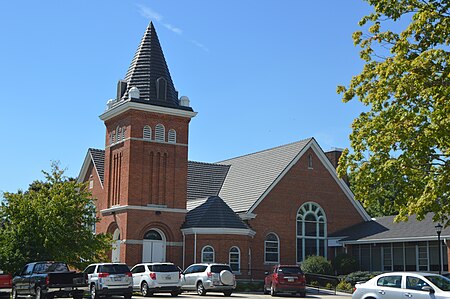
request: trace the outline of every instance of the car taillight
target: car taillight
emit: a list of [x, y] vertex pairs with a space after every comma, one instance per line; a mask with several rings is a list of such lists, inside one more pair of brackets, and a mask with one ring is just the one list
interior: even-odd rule
[[127, 275], [125, 276], [132, 277], [132, 273], [130, 272], [126, 272], [125, 274]]
[[98, 277], [100, 278], [104, 278], [109, 276], [110, 274], [109, 273], [101, 272], [102, 273], [98, 273]]
[[353, 289], [353, 293], [354, 292], [357, 290], [356, 285]]
[[49, 276], [47, 276], [45, 282], [46, 285], [49, 285], [50, 284], [50, 280]]
[[212, 272], [208, 272], [206, 273], [209, 278], [213, 277], [212, 276]]
[[273, 275], [273, 281], [278, 281], [278, 274], [276, 273], [274, 274]]
[[305, 283], [306, 281], [305, 276], [304, 275], [300, 275], [299, 277], [299, 281], [302, 283]]
[[149, 275], [152, 280], [156, 280], [156, 273], [151, 272], [150, 275]]

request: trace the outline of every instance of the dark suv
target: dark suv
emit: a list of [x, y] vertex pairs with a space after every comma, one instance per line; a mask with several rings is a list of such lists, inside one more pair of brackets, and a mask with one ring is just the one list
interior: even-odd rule
[[264, 293], [274, 296], [278, 293], [298, 293], [302, 297], [306, 297], [306, 290], [305, 286], [306, 282], [304, 274], [301, 269], [298, 265], [278, 265], [273, 267], [271, 272], [265, 272], [266, 275], [264, 283]]

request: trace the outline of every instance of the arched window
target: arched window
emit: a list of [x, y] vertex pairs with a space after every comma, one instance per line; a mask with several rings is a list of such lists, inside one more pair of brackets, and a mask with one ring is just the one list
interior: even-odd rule
[[145, 127], [144, 125], [143, 132], [143, 139], [147, 140], [151, 140], [152, 135], [152, 131], [150, 126], [146, 125]]
[[163, 240], [162, 236], [161, 235], [158, 231], [154, 230], [150, 230], [144, 235], [144, 239], [147, 240]]
[[157, 141], [164, 142], [165, 140], [165, 129], [164, 125], [160, 124], [157, 124], [155, 128], [155, 140]]
[[308, 168], [311, 169], [313, 168], [313, 158], [311, 154], [309, 154], [308, 157]]
[[167, 82], [165, 78], [161, 77], [157, 79], [156, 88], [157, 86], [157, 99], [160, 100], [166, 100], [167, 86]]
[[112, 262], [119, 262], [120, 260], [120, 246], [121, 242], [120, 237], [120, 233], [119, 229], [116, 229], [113, 234], [113, 238], [112, 251], [111, 258]]
[[174, 129], [170, 129], [168, 132], [168, 142], [171, 143], [176, 143], [176, 131]]
[[202, 250], [202, 263], [213, 263], [215, 259], [214, 252], [214, 251], [213, 247], [209, 246], [204, 246]]
[[278, 263], [279, 261], [279, 240], [277, 235], [273, 233], [270, 233], [266, 236], [265, 241], [264, 247], [265, 257], [265, 263]]
[[308, 256], [314, 255], [326, 257], [327, 253], [326, 249], [327, 247], [327, 239], [326, 216], [322, 208], [316, 203], [309, 202], [302, 205], [298, 211], [297, 216], [297, 262], [301, 262]]
[[240, 271], [240, 251], [238, 247], [235, 246], [231, 248], [229, 254], [229, 264], [234, 273], [239, 273]]
[[112, 132], [110, 132], [110, 144], [113, 144], [115, 140], [115, 135], [114, 131]]

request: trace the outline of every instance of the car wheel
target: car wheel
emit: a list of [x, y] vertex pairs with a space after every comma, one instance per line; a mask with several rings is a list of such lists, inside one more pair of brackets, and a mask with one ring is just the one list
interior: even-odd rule
[[17, 299], [18, 298], [17, 291], [15, 286], [13, 286], [12, 289], [12, 299]]
[[265, 295], [269, 294], [269, 291], [266, 285], [264, 283], [263, 288], [263, 292]]
[[222, 292], [225, 294], [223, 295], [227, 297], [231, 296], [232, 292], [232, 290], [230, 290]]
[[172, 293], [171, 291], [171, 296], [174, 297], [178, 296], [179, 294], [179, 292], [177, 291], [173, 291]]
[[306, 296], [306, 292], [300, 292], [300, 297], [305, 298]]
[[271, 285], [270, 290], [270, 295], [272, 296], [276, 296], [276, 291], [273, 285]]
[[141, 292], [142, 296], [146, 297], [149, 296], [149, 292], [148, 285], [146, 281], [143, 281], [141, 285]]
[[96, 292], [95, 284], [92, 284], [90, 288], [90, 295], [91, 299], [98, 299], [98, 294]]
[[131, 299], [132, 297], [132, 293], [129, 293], [124, 295], [124, 299]]
[[197, 287], [197, 294], [201, 296], [202, 296], [206, 295], [206, 291], [202, 283], [203, 282], [198, 282]]

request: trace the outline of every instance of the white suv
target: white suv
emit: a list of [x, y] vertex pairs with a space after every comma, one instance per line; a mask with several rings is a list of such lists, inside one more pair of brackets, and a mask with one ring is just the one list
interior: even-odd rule
[[134, 266], [131, 270], [133, 278], [133, 290], [141, 292], [142, 296], [151, 296], [155, 293], [171, 293], [172, 296], [177, 296], [180, 292], [181, 283], [180, 282], [180, 273], [179, 268], [172, 263], [142, 263]]
[[181, 290], [196, 290], [199, 296], [204, 296], [208, 292], [222, 292], [226, 296], [230, 296], [236, 287], [235, 277], [229, 265], [225, 264], [207, 264], [204, 263], [200, 264], [194, 264], [190, 266], [182, 273], [181, 282]]
[[98, 263], [89, 265], [84, 271], [85, 275], [87, 275], [91, 299], [98, 299], [102, 295], [119, 295], [124, 296], [125, 299], [131, 299], [132, 295], [132, 275], [127, 265], [118, 263]]

